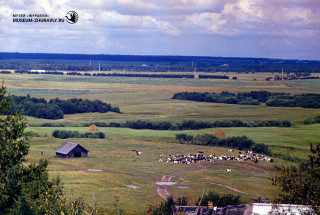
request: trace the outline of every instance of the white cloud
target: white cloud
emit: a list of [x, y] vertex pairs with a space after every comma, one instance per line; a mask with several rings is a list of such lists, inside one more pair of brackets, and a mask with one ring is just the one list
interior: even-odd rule
[[211, 33], [221, 35], [232, 35], [237, 33], [237, 30], [229, 27], [228, 22], [227, 24], [228, 21], [219, 14], [215, 13], [202, 13], [200, 14], [193, 14], [189, 16], [187, 16], [187, 20], [189, 20], [193, 25], [201, 27], [202, 34], [203, 33]]
[[93, 23], [104, 28], [114, 28], [134, 31], [138, 31], [147, 33], [150, 32], [155, 32], [176, 35], [180, 33], [179, 29], [174, 26], [167, 21], [158, 20], [154, 17], [150, 16], [138, 16], [126, 15], [120, 14], [114, 11], [100, 11], [94, 14]]
[[[10, 1], [0, 0], [0, 35], [3, 51], [14, 51], [18, 50], [35, 51], [43, 51], [37, 49], [51, 48], [60, 52], [65, 48], [67, 53], [71, 48], [79, 47], [79, 52], [106, 53], [112, 50], [117, 53], [127, 50], [138, 53], [142, 50], [146, 53], [154, 52], [154, 49], [160, 50], [164, 53], [170, 53], [179, 50], [189, 50], [188, 55], [194, 50], [183, 47], [188, 43], [180, 41], [207, 40], [200, 43], [196, 53], [205, 53], [209, 50], [205, 44], [213, 44], [220, 43], [227, 44], [236, 41], [240, 43], [253, 44], [250, 40], [254, 37], [257, 44], [263, 48], [270, 47], [276, 47], [278, 43], [287, 46], [293, 46], [297, 43], [305, 44], [309, 41], [313, 41], [313, 48], [319, 50], [320, 26], [320, 0], [183, 0], [79, 0], [75, 1], [67, 0], [14, 0]], [[12, 23], [12, 13], [44, 13], [54, 18], [64, 17], [69, 10], [75, 10], [79, 15], [79, 22], [73, 25], [66, 23]], [[246, 46], [239, 46], [239, 52]]]

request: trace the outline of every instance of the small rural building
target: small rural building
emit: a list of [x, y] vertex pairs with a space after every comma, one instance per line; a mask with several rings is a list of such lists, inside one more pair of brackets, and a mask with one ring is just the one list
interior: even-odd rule
[[98, 127], [94, 124], [93, 124], [89, 126], [88, 131], [99, 131]]
[[216, 131], [214, 135], [214, 136], [218, 137], [222, 137], [226, 136], [225, 132], [224, 132], [220, 129]]
[[66, 142], [56, 150], [56, 156], [58, 157], [69, 158], [84, 157], [88, 157], [88, 150], [87, 150], [79, 144], [78, 143]]

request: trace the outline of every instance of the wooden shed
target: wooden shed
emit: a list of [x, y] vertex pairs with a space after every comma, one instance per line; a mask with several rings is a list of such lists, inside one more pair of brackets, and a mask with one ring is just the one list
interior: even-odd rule
[[88, 131], [99, 131], [98, 127], [94, 124], [93, 124], [89, 126]]
[[56, 156], [66, 158], [86, 157], [88, 157], [88, 153], [89, 151], [87, 150], [79, 144], [70, 142], [66, 142], [56, 150]]
[[214, 135], [214, 136], [218, 137], [222, 137], [226, 136], [225, 132], [220, 129], [216, 131]]

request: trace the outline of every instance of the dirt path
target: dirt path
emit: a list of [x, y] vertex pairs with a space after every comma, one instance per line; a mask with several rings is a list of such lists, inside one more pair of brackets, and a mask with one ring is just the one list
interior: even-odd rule
[[[240, 163], [229, 163], [216, 161], [216, 162], [211, 163], [207, 163], [196, 166], [180, 171], [172, 173], [168, 175], [163, 175], [161, 179], [157, 180], [160, 182], [171, 182], [171, 179], [179, 175], [180, 175], [191, 172], [216, 166], [228, 166], [240, 169], [245, 171], [252, 172], [257, 172], [269, 174], [270, 173], [274, 173], [274, 171], [271, 171], [263, 167], [257, 166], [253, 164], [249, 163], [241, 163], [241, 165], [238, 164]], [[158, 185], [157, 190], [158, 195], [165, 200], [171, 195], [170, 192], [170, 185]], [[229, 186], [217, 183], [211, 182], [202, 182], [205, 183], [212, 184], [218, 186], [224, 187], [231, 190], [239, 193], [248, 194], [248, 193], [238, 190]], [[184, 180], [186, 179], [181, 179]]]
[[248, 194], [248, 193], [238, 190], [229, 186], [217, 183], [211, 182], [203, 182], [206, 183], [211, 184], [223, 187], [227, 188], [236, 192], [243, 193], [244, 194]]
[[[100, 169], [97, 171], [107, 172], [105, 173], [120, 174], [135, 177], [143, 179], [150, 180], [155, 182], [156, 180], [155, 178], [143, 176], [139, 175], [134, 173], [124, 172], [113, 170]], [[60, 166], [76, 170], [78, 170], [86, 171], [91, 170], [90, 169], [86, 167], [82, 167], [68, 164], [60, 163], [51, 162], [48, 164], [56, 166]]]
[[[172, 173], [168, 175], [164, 175], [159, 179], [151, 178], [153, 177], [142, 176], [135, 173], [124, 172], [113, 170], [108, 170], [104, 169], [94, 170], [92, 171], [100, 171], [115, 174], [120, 174], [139, 178], [144, 179], [155, 182], [171, 182], [172, 178], [183, 174], [208, 168], [218, 166], [228, 166], [250, 172], [271, 173], [275, 173], [275, 171], [271, 171], [263, 167], [259, 166], [249, 163], [229, 163], [218, 161], [211, 163], [206, 163], [195, 166], [176, 172]], [[165, 200], [171, 195], [170, 190], [170, 185], [163, 185], [158, 185], [156, 190], [158, 194], [161, 198]], [[49, 165], [59, 166], [68, 168], [81, 171], [86, 171], [91, 170], [86, 167], [77, 166], [69, 164], [60, 163], [54, 162], [50, 162]], [[248, 194], [248, 193], [241, 191], [226, 185], [212, 182], [202, 182], [214, 185], [224, 187], [231, 190], [239, 193]], [[34, 162], [30, 161], [33, 163], [38, 163]], [[181, 180], [186, 180], [181, 178]]]

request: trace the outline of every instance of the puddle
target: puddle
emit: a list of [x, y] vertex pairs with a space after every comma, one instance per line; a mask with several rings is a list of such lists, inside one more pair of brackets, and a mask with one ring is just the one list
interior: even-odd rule
[[210, 179], [210, 177], [205, 177], [205, 179]]
[[178, 186], [179, 189], [188, 189], [190, 187], [182, 186]]
[[95, 169], [88, 169], [88, 171], [103, 172], [101, 171], [103, 170]]
[[132, 185], [126, 185], [127, 187], [135, 189], [139, 189], [140, 187]]
[[170, 186], [175, 184], [178, 182], [155, 182], [156, 184], [161, 186], [162, 185]]

